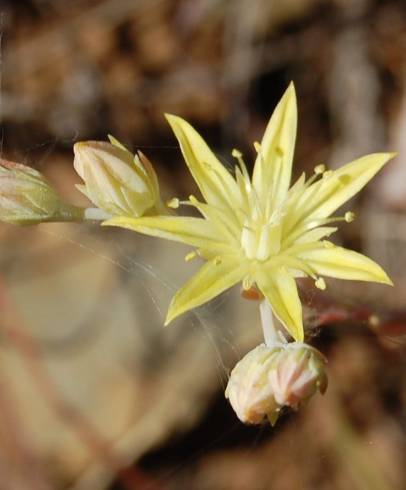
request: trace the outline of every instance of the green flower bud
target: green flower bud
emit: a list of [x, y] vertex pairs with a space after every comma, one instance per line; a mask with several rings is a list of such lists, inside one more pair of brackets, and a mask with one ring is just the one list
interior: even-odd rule
[[239, 361], [231, 373], [225, 394], [240, 420], [248, 424], [260, 424], [266, 416], [272, 425], [276, 422], [283, 407], [288, 407], [296, 409], [318, 391], [324, 393], [327, 386], [327, 376], [325, 370], [325, 359], [319, 351], [305, 344], [295, 342], [287, 344], [281, 344], [269, 347], [263, 344], [258, 346]]
[[0, 221], [20, 225], [27, 225], [34, 224], [46, 221], [71, 221], [83, 219], [83, 210], [71, 205], [62, 202], [58, 194], [43, 175], [34, 169], [24, 165], [4, 160], [0, 160]]
[[85, 184], [76, 187], [82, 192], [98, 207], [111, 215], [139, 217], [147, 213], [153, 214], [163, 207], [160, 200], [158, 182], [154, 169], [146, 157], [140, 152], [134, 156], [114, 138], [110, 137], [111, 143], [95, 141], [79, 142], [74, 145], [74, 168], [83, 180]]

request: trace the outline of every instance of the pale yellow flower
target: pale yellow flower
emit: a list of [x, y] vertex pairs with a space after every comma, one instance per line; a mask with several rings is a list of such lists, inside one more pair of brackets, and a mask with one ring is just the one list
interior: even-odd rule
[[297, 112], [295, 91], [292, 83], [276, 108], [267, 127], [261, 144], [256, 145], [257, 155], [251, 180], [239, 152], [233, 152], [239, 163], [233, 176], [218, 160], [198, 133], [183, 119], [168, 114], [167, 118], [178, 140], [185, 160], [205, 200], [201, 202], [192, 196], [184, 204], [196, 207], [204, 217], [161, 216], [136, 218], [115, 217], [104, 224], [127, 228], [143, 233], [185, 243], [196, 249], [196, 253], [207, 261], [194, 277], [177, 292], [170, 305], [166, 323], [184, 312], [203, 304], [240, 281], [247, 290], [255, 283], [271, 305], [274, 313], [294, 338], [299, 341], [303, 340], [302, 310], [295, 279], [303, 275], [312, 277], [319, 288], [325, 288], [323, 276], [392, 284], [380, 266], [361, 254], [339, 247], [324, 239], [337, 230], [330, 222], [343, 220], [352, 222], [353, 214], [348, 212], [344, 217], [330, 217], [338, 208], [357, 193], [382, 167], [394, 155], [390, 153], [372, 154], [353, 161], [335, 171], [325, 171], [323, 166], [316, 167], [314, 176], [306, 182], [304, 173], [289, 190], [297, 124]]
[[98, 141], [77, 142], [74, 146], [74, 168], [84, 181], [85, 185], [78, 185], [77, 188], [83, 193], [99, 208], [111, 215], [138, 217], [148, 214], [162, 213], [164, 208], [160, 198], [158, 182], [154, 169], [148, 159], [141, 153], [133, 155], [119, 142], [110, 136], [110, 143]]
[[82, 221], [84, 214], [84, 210], [72, 205], [63, 202], [56, 191], [42, 174], [33, 168], [17, 163], [0, 159], [0, 221], [18, 225], [30, 225], [48, 221]]
[[282, 409], [286, 407], [297, 409], [318, 391], [324, 393], [327, 386], [327, 376], [325, 370], [325, 360], [320, 352], [308, 345], [301, 343], [291, 343], [268, 346], [261, 344], [244, 356], [232, 370], [225, 394], [241, 422], [249, 424], [259, 424], [267, 417], [272, 425], [276, 422]]

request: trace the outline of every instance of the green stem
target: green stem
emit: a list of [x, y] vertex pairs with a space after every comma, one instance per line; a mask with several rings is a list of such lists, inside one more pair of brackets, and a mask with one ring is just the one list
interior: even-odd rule
[[84, 220], [89, 221], [102, 221], [111, 218], [112, 216], [108, 213], [98, 208], [86, 208], [84, 211]]
[[57, 222], [82, 222], [84, 218], [85, 212], [85, 208], [78, 207], [67, 203], [61, 202], [57, 211], [48, 221]]

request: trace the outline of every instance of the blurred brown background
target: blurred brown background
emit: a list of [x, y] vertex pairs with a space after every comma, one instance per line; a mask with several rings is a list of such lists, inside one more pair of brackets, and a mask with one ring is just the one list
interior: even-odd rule
[[138, 236], [127, 231], [87, 225], [54, 224], [22, 229], [6, 225], [0, 226], [0, 490], [50, 489], [285, 490], [400, 490], [406, 487], [406, 310], [405, 306], [406, 224], [406, 5], [404, 0], [70, 0], [1, 1], [0, 5], [2, 154], [9, 159], [35, 166], [49, 177], [65, 197], [78, 204], [86, 204], [73, 185], [79, 181], [72, 168], [72, 144], [79, 139], [105, 139], [109, 132], [132, 148], [141, 148], [156, 165], [165, 199], [197, 192], [162, 113], [171, 112], [187, 118], [199, 129], [224, 162], [232, 163], [231, 148], [238, 147], [250, 161], [253, 141], [258, 140], [277, 101], [291, 80], [295, 81], [299, 104], [299, 128], [294, 176], [323, 162], [333, 167], [372, 151], [399, 151], [399, 155], [351, 207], [358, 213], [356, 223], [344, 225], [335, 240], [367, 253], [384, 266], [394, 280], [396, 288], [330, 281], [322, 296], [309, 285], [303, 284], [308, 339], [328, 356], [330, 385], [325, 397], [317, 396], [298, 414], [286, 414], [275, 428], [242, 426], [222, 395], [229, 372], [240, 357], [262, 340], [256, 304], [240, 300], [238, 288], [164, 330], [161, 325], [171, 296], [199, 264], [184, 264], [185, 247]]

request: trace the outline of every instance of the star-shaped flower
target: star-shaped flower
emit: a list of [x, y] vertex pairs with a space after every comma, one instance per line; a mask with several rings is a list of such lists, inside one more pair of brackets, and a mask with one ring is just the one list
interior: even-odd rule
[[104, 224], [128, 228], [142, 233], [185, 243], [196, 249], [195, 255], [201, 256], [206, 262], [197, 273], [176, 293], [169, 307], [166, 324], [182, 313], [205, 303], [242, 280], [245, 290], [256, 285], [270, 303], [273, 311], [295, 340], [303, 340], [302, 309], [295, 277], [310, 276], [322, 290], [326, 286], [321, 276], [393, 284], [380, 266], [365, 256], [338, 246], [324, 239], [337, 230], [329, 224], [341, 220], [352, 221], [353, 213], [346, 213], [344, 217], [330, 217], [338, 208], [357, 193], [382, 167], [394, 155], [390, 153], [371, 154], [351, 162], [335, 171], [326, 171], [322, 165], [315, 168], [315, 175], [306, 182], [304, 173], [290, 189], [291, 174], [297, 123], [297, 110], [294, 86], [290, 84], [270, 119], [261, 144], [256, 146], [257, 155], [251, 179], [240, 153], [234, 150], [233, 155], [238, 161], [234, 176], [223, 166], [191, 125], [179, 117], [167, 115], [168, 120], [178, 140], [187, 165], [203, 196], [205, 203], [192, 196], [184, 204], [196, 207], [203, 217], [159, 216], [135, 218], [117, 216]]

